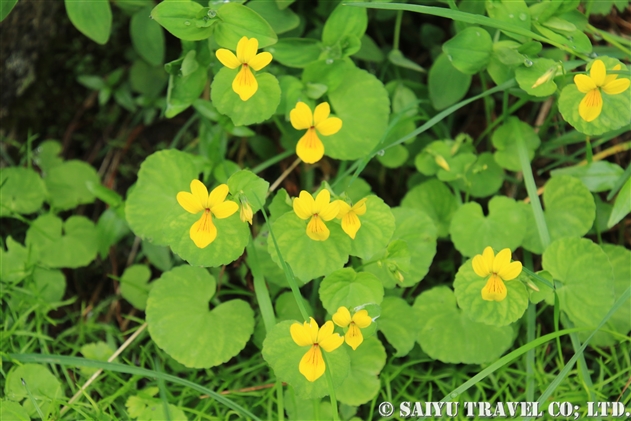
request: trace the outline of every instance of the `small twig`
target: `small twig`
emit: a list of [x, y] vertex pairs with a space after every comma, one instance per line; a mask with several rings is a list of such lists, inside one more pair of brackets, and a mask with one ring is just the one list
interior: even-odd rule
[[[67, 405], [62, 408], [59, 415], [62, 415], [70, 409], [70, 405], [74, 403], [83, 393], [90, 385], [103, 371], [103, 369], [98, 369], [90, 378], [75, 394], [69, 401]], [[140, 334], [147, 327], [147, 323], [145, 323], [142, 325], [117, 349], [107, 361], [108, 363], [111, 362], [121, 354]]]
[[550, 111], [553, 101], [553, 97], [550, 97], [543, 103], [538, 114], [537, 118], [535, 122], [535, 127], [534, 129], [536, 133], [538, 133], [540, 128], [544, 123], [547, 116]]
[[631, 384], [631, 378], [630, 376], [627, 382], [623, 388], [619, 396], [616, 401], [617, 402], [619, 402], [625, 392], [629, 387]]
[[127, 267], [131, 266], [131, 265], [134, 261], [138, 251], [139, 246], [141, 242], [141, 238], [137, 235], [132, 246], [132, 248], [127, 261], [126, 266]]
[[269, 193], [273, 192], [284, 180], [296, 167], [301, 161], [301, 160], [302, 159], [298, 158], [290, 165], [290, 167], [286, 169], [270, 187], [269, 189]]

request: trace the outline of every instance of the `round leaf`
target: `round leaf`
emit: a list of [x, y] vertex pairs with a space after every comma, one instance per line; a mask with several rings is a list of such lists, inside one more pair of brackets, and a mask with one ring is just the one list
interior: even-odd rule
[[230, 176], [226, 183], [229, 187], [229, 191], [233, 197], [238, 197], [238, 195], [244, 195], [248, 201], [253, 211], [256, 212], [260, 209], [259, 203], [264, 205], [269, 186], [269, 183], [248, 170], [240, 170]]
[[[297, 396], [304, 399], [317, 399], [329, 394], [326, 374], [313, 382], [308, 381], [299, 371], [299, 362], [310, 347], [299, 347], [293, 340], [290, 333], [290, 326], [297, 321], [281, 321], [268, 333], [263, 345], [262, 353], [263, 357], [271, 366], [278, 380], [286, 382], [293, 387]], [[334, 388], [338, 387], [348, 375], [350, 368], [350, 361], [346, 346], [343, 344], [332, 352], [323, 351], [327, 364], [326, 369], [330, 371]]]
[[43, 181], [37, 173], [31, 169], [19, 167], [9, 167], [0, 169], [0, 197], [2, 197], [2, 202], [0, 205], [0, 216], [8, 216], [12, 213], [27, 214], [33, 213], [40, 209], [46, 197], [46, 188]]
[[300, 22], [300, 17], [288, 8], [280, 9], [276, 3], [264, 0], [253, 0], [248, 2], [247, 6], [256, 12], [269, 23], [272, 28], [278, 35], [289, 31], [299, 26]]
[[471, 196], [480, 198], [490, 196], [499, 190], [504, 180], [504, 170], [496, 163], [492, 154], [488, 152], [484, 152], [478, 156], [478, 159], [468, 169], [463, 180], [456, 182], [460, 189], [468, 192]]
[[487, 31], [479, 27], [469, 27], [458, 33], [455, 37], [444, 43], [442, 48], [448, 59], [456, 69], [465, 74], [472, 75], [482, 70], [488, 65], [493, 48], [493, 43], [491, 37]]
[[[343, 267], [348, 260], [350, 249], [350, 238], [335, 221], [325, 222], [330, 232], [329, 238], [324, 241], [315, 241], [307, 236], [306, 229], [308, 221], [301, 220], [294, 212], [290, 212], [278, 218], [273, 224], [272, 228], [277, 240], [282, 257], [290, 266], [296, 277], [305, 282], [321, 276], [325, 276]], [[281, 266], [274, 242], [269, 238], [268, 243], [268, 251], [274, 261]]]
[[148, 266], [144, 265], [132, 265], [126, 269], [120, 279], [120, 289], [121, 295], [135, 307], [140, 310], [145, 310], [148, 294], [151, 287], [148, 283], [151, 277], [151, 272]]
[[140, 10], [133, 15], [130, 22], [130, 36], [134, 48], [143, 59], [154, 66], [158, 66], [163, 64], [165, 55], [165, 39], [163, 30], [155, 20], [151, 18], [151, 6]]
[[544, 269], [550, 272], [554, 279], [564, 284], [556, 289], [559, 298], [561, 310], [565, 312], [573, 323], [577, 326], [595, 327], [603, 319], [614, 303], [614, 289], [613, 270], [607, 254], [596, 244], [587, 239], [579, 238], [563, 238], [552, 243], [544, 252], [542, 258], [542, 265]]
[[456, 299], [451, 289], [445, 286], [439, 286], [423, 293], [416, 298], [413, 306], [417, 313], [421, 326], [417, 339], [423, 350], [432, 358], [447, 363], [482, 364], [496, 360], [510, 347], [513, 341], [513, 329], [509, 326], [496, 327], [475, 322], [468, 318], [456, 305]]
[[619, 165], [604, 161], [597, 161], [584, 165], [578, 165], [555, 170], [551, 171], [552, 176], [567, 175], [575, 177], [582, 181], [585, 186], [592, 192], [602, 192], [611, 190], [622, 175], [624, 171]]
[[325, 154], [335, 159], [350, 160], [365, 157], [380, 141], [387, 128], [390, 102], [383, 83], [374, 76], [364, 70], [352, 68], [344, 71], [340, 84], [336, 88], [329, 87], [329, 100], [335, 115], [343, 121], [342, 127], [336, 134], [320, 137], [325, 147]]
[[366, 214], [359, 216], [361, 226], [356, 235], [355, 239], [351, 241], [351, 255], [366, 259], [370, 258], [385, 247], [386, 247], [392, 236], [395, 228], [395, 219], [389, 206], [384, 203], [382, 199], [374, 195], [367, 196], [366, 207]]
[[520, 319], [528, 306], [529, 295], [520, 277], [504, 282], [507, 289], [507, 297], [501, 301], [487, 301], [482, 298], [481, 293], [487, 282], [487, 278], [480, 278], [473, 270], [472, 259], [468, 259], [458, 270], [454, 283], [454, 291], [459, 306], [467, 317], [475, 322], [496, 326], [505, 326]]
[[351, 309], [367, 304], [380, 304], [383, 299], [384, 292], [382, 284], [380, 280], [370, 273], [364, 272], [357, 273], [351, 268], [346, 268], [336, 271], [324, 278], [319, 289], [319, 295], [322, 302], [323, 306], [330, 314], [334, 314], [341, 305]]
[[35, 296], [39, 297], [49, 304], [57, 303], [63, 299], [66, 287], [66, 278], [61, 270], [52, 270], [36, 267], [33, 272], [33, 283], [31, 287]]
[[194, 1], [164, 1], [155, 6], [151, 12], [151, 17], [173, 35], [178, 38], [188, 41], [194, 41], [206, 39], [212, 34], [213, 30], [212, 26], [205, 26], [206, 21], [198, 17], [203, 8], [200, 4]]
[[385, 297], [381, 304], [381, 316], [376, 320], [378, 329], [383, 333], [387, 340], [396, 350], [395, 357], [401, 357], [406, 355], [413, 349], [419, 328], [417, 315], [414, 310], [407, 302], [400, 298], [396, 297]]
[[269, 23], [253, 10], [245, 6], [233, 2], [224, 5], [217, 10], [217, 16], [219, 20], [213, 27], [213, 34], [216, 42], [220, 46], [235, 51], [239, 40], [244, 36], [258, 39], [260, 49], [276, 43], [278, 39]]
[[540, 146], [540, 140], [538, 135], [530, 125], [521, 121], [516, 117], [509, 117], [507, 121], [494, 132], [492, 136], [492, 143], [497, 150], [494, 154], [495, 161], [503, 168], [513, 171], [521, 171], [521, 165], [517, 148], [517, 143], [515, 139], [518, 136], [522, 138], [528, 151], [529, 160], [533, 159], [535, 151]]
[[455, 197], [447, 186], [440, 181], [433, 179], [416, 186], [407, 192], [401, 203], [402, 208], [411, 208], [423, 211], [432, 219], [437, 228], [439, 237], [447, 237], [452, 216], [457, 209], [458, 205]]
[[86, 36], [99, 44], [106, 44], [110, 35], [112, 23], [112, 14], [109, 2], [106, 0], [94, 0], [90, 1], [76, 0], [65, 0], [66, 11], [70, 20], [77, 29]]
[[428, 77], [428, 82], [429, 96], [433, 107], [437, 110], [442, 110], [460, 101], [467, 93], [471, 84], [472, 77], [457, 70], [448, 59], [447, 55], [443, 53], [438, 56], [430, 69]]
[[497, 250], [508, 248], [513, 251], [520, 246], [526, 232], [525, 219], [520, 206], [512, 199], [502, 196], [494, 196], [488, 203], [489, 215], [485, 217], [481, 206], [475, 202], [470, 202], [463, 205], [454, 213], [451, 223], [450, 232], [453, 243], [457, 250], [465, 256], [472, 256], [482, 253], [485, 247], [490, 246]]
[[[515, 69], [515, 76], [520, 88], [530, 95], [541, 97], [546, 97], [555, 93], [557, 89], [557, 85], [554, 81], [554, 77], [560, 66], [559, 63], [553, 60], [544, 58], [539, 58], [531, 60], [533, 64], [529, 67], [521, 66]], [[538, 84], [540, 78], [547, 77], [546, 81]], [[533, 88], [537, 83], [538, 85]]]
[[17, 403], [8, 400], [0, 400], [0, 419], [4, 420], [23, 421], [30, 421], [31, 419], [27, 411], [22, 406]]
[[71, 209], [81, 204], [92, 203], [95, 197], [88, 187], [89, 182], [95, 185], [100, 184], [100, 179], [95, 169], [87, 163], [72, 159], [50, 169], [45, 179], [45, 183], [50, 197], [50, 203], [52, 207], [61, 210], [66, 210]]
[[254, 95], [246, 101], [241, 100], [239, 96], [232, 88], [232, 83], [240, 70], [239, 68], [233, 70], [223, 67], [214, 78], [211, 88], [211, 98], [213, 103], [219, 112], [230, 117], [235, 126], [243, 126], [262, 122], [270, 118], [275, 112], [280, 102], [280, 97], [281, 93], [278, 81], [274, 76], [268, 73], [258, 73], [254, 76], [258, 84], [258, 89]]
[[56, 378], [45, 366], [37, 364], [25, 364], [10, 371], [7, 377], [4, 391], [7, 398], [13, 401], [21, 402], [24, 400], [23, 405], [31, 417], [37, 415], [36, 409], [28, 396], [27, 391], [22, 382], [24, 381], [37, 404], [45, 415], [51, 410], [50, 405], [52, 400], [59, 403], [59, 399], [63, 397], [63, 393], [60, 382]]
[[336, 390], [336, 396], [339, 401], [348, 405], [357, 406], [367, 403], [375, 397], [379, 391], [380, 387], [380, 381], [378, 376], [385, 364], [387, 355], [385, 349], [379, 340], [375, 337], [367, 337], [357, 349], [353, 351], [349, 351], [350, 361], [350, 371], [348, 376]]
[[150, 335], [157, 345], [177, 361], [188, 367], [199, 368], [207, 368], [223, 364], [236, 355], [244, 348], [254, 329], [254, 313], [247, 303], [238, 299], [225, 302], [209, 310], [209, 302], [215, 293], [216, 285], [215, 279], [204, 269], [190, 266], [179, 266], [161, 276], [154, 284], [149, 294], [146, 309], [146, 318]]

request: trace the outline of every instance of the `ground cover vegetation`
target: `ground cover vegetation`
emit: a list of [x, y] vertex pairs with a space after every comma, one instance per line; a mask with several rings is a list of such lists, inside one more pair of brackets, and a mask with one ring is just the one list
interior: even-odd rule
[[[577, 405], [577, 417], [591, 416], [587, 402], [619, 402], [631, 411], [631, 224], [631, 165], [630, 11], [628, 0], [463, 0], [388, 2], [263, 0], [237, 1], [68, 0], [52, 4], [22, 0], [1, 1], [3, 75], [0, 188], [1, 263], [0, 420], [222, 420], [226, 419], [371, 420], [384, 417], [382, 402], [392, 402], [396, 420], [401, 402], [538, 402], [544, 411], [552, 401]], [[607, 419], [614, 415], [610, 406], [593, 418]]]

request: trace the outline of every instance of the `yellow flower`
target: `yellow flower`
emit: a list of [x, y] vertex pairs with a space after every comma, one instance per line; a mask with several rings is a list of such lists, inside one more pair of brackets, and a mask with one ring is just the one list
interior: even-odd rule
[[518, 277], [522, 270], [522, 265], [520, 261], [511, 262], [511, 253], [510, 249], [506, 248], [502, 250], [495, 256], [491, 247], [486, 247], [482, 255], [476, 255], [472, 262], [473, 269], [478, 276], [485, 278], [490, 275], [490, 277], [481, 292], [482, 298], [488, 301], [501, 301], [505, 299], [507, 294], [507, 289], [503, 281], [509, 281]]
[[310, 323], [305, 322], [301, 325], [300, 323], [295, 323], [291, 325], [290, 330], [291, 336], [295, 343], [300, 346], [311, 346], [301, 360], [299, 366], [299, 370], [310, 382], [314, 382], [324, 374], [325, 370], [325, 363], [323, 358], [321, 348], [330, 353], [341, 346], [344, 340], [339, 334], [333, 333], [334, 327], [333, 323], [329, 321], [319, 328], [317, 322], [312, 318], [310, 318]]
[[241, 69], [233, 81], [232, 86], [234, 92], [238, 94], [242, 101], [246, 101], [252, 97], [256, 92], [258, 88], [258, 83], [250, 68], [259, 71], [270, 63], [273, 57], [269, 52], [264, 52], [257, 54], [258, 46], [258, 40], [254, 38], [247, 39], [244, 35], [237, 44], [236, 55], [229, 50], [223, 48], [216, 50], [216, 56], [223, 65], [231, 69], [235, 69], [241, 66]]
[[337, 218], [342, 220], [341, 225], [346, 234], [353, 239], [355, 239], [356, 234], [362, 225], [358, 217], [365, 214], [366, 210], [366, 204], [367, 198], [363, 198], [352, 207], [344, 201], [340, 200], [335, 201], [339, 204], [339, 211]]
[[227, 184], [222, 184], [217, 187], [209, 194], [205, 185], [201, 181], [194, 179], [189, 186], [192, 193], [186, 192], [179, 192], [177, 195], [177, 201], [189, 213], [196, 214], [203, 211], [202, 217], [190, 227], [190, 237], [199, 248], [204, 248], [214, 241], [217, 235], [217, 230], [212, 221], [212, 215], [219, 219], [223, 219], [229, 217], [237, 211], [239, 207], [235, 202], [225, 200], [229, 190]]
[[330, 107], [327, 101], [316, 106], [314, 114], [305, 102], [298, 102], [295, 108], [290, 113], [290, 120], [293, 127], [297, 130], [302, 130], [307, 129], [307, 131], [298, 142], [296, 149], [296, 153], [305, 163], [312, 164], [320, 160], [324, 154], [324, 146], [317, 134], [328, 136], [336, 133], [342, 128], [342, 119], [335, 117], [329, 117], [330, 111]]
[[371, 324], [372, 320], [367, 311], [363, 309], [357, 312], [351, 317], [349, 310], [345, 307], [339, 307], [336, 313], [332, 317], [333, 321], [339, 326], [343, 328], [349, 327], [349, 328], [345, 335], [345, 342], [355, 350], [363, 341], [363, 336], [360, 329], [368, 327]]
[[[585, 121], [590, 122], [596, 119], [600, 114], [602, 110], [603, 101], [601, 93], [601, 88], [607, 95], [616, 95], [621, 93], [628, 89], [630, 85], [630, 80], [625, 78], [617, 79], [617, 74], [607, 76], [605, 65], [602, 60], [595, 60], [592, 65], [590, 71], [590, 75], [581, 74], [574, 76], [574, 81], [579, 91], [586, 94], [579, 106], [579, 114]], [[620, 70], [622, 65], [618, 64], [612, 70]]]
[[330, 194], [328, 190], [324, 189], [317, 195], [315, 201], [309, 192], [302, 190], [298, 198], [293, 199], [293, 208], [297, 216], [304, 220], [310, 219], [306, 229], [306, 233], [312, 240], [319, 241], [326, 241], [331, 233], [323, 221], [329, 221], [335, 218], [339, 211], [339, 204], [335, 202], [330, 203]]
[[246, 221], [251, 225], [252, 225], [253, 213], [252, 209], [247, 200], [247, 199], [241, 201], [240, 214], [240, 218], [242, 222], [246, 222]]

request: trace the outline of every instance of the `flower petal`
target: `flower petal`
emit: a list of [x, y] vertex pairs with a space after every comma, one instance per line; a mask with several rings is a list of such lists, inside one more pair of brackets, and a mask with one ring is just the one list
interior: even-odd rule
[[294, 198], [293, 203], [293, 207], [294, 211], [298, 217], [304, 220], [311, 218], [313, 214], [314, 200], [312, 196], [307, 191], [303, 190], [300, 194], [298, 198]]
[[508, 247], [500, 251], [495, 257], [492, 267], [492, 272], [496, 274], [509, 265], [511, 258], [511, 251]]
[[227, 184], [221, 184], [214, 188], [208, 196], [208, 207], [212, 209], [214, 207], [222, 203], [226, 198], [229, 192], [229, 188]]
[[300, 130], [309, 129], [313, 124], [313, 116], [311, 110], [307, 104], [303, 102], [297, 102], [295, 108], [290, 111], [290, 120], [292, 125], [296, 130]]
[[339, 208], [338, 213], [336, 217], [339, 219], [341, 219], [351, 210], [351, 206], [349, 204], [342, 200], [337, 200], [332, 203], [337, 203]]
[[248, 64], [255, 58], [258, 48], [258, 44], [259, 46], [258, 40], [255, 38], [250, 38], [247, 42], [244, 49], [243, 50], [243, 62]]
[[308, 381], [313, 382], [315, 381], [323, 375], [325, 371], [325, 365], [320, 348], [319, 346], [312, 346], [302, 358], [299, 365], [299, 370], [301, 374], [303, 374]]
[[344, 231], [350, 238], [355, 239], [356, 234], [361, 227], [361, 223], [359, 219], [355, 213], [351, 211], [347, 215], [342, 218], [341, 226]]
[[491, 301], [501, 301], [505, 299], [507, 294], [507, 290], [502, 280], [496, 275], [492, 275], [487, 282], [485, 286], [482, 290], [481, 295], [484, 300]]
[[324, 136], [328, 136], [337, 133], [341, 129], [342, 125], [342, 120], [337, 117], [330, 117], [316, 125], [316, 129], [320, 134]]
[[324, 102], [316, 106], [316, 107], [314, 111], [313, 123], [315, 127], [316, 126], [328, 118], [330, 113], [330, 106], [328, 102]]
[[606, 69], [605, 65], [602, 60], [598, 60], [593, 61], [590, 71], [590, 76], [594, 83], [599, 87], [603, 85], [605, 81], [606, 73]]
[[253, 213], [251, 206], [246, 202], [247, 203], [242, 203], [240, 209], [240, 218], [242, 222], [246, 222], [246, 221], [251, 225], [252, 225]]
[[357, 326], [361, 328], [365, 328], [369, 326], [372, 322], [372, 319], [368, 314], [367, 310], [363, 309], [358, 311], [353, 315], [352, 320]]
[[579, 105], [579, 114], [585, 121], [590, 122], [596, 119], [600, 114], [602, 110], [603, 100], [599, 89], [595, 89], [587, 93]]
[[329, 221], [335, 218], [339, 213], [339, 203], [336, 201], [333, 202], [328, 204], [320, 211], [319, 216], [325, 221]]
[[[603, 86], [604, 86], [613, 81], [617, 79], [618, 76], [619, 75], [614, 73], [606, 76], [605, 79]], [[612, 70], [616, 71], [621, 69], [621, 65], [619, 64], [615, 66], [614, 66]]]
[[593, 80], [588, 76], [584, 74], [579, 74], [574, 76], [574, 83], [576, 84], [577, 88], [580, 92], [585, 93], [597, 88], [597, 87]]
[[241, 63], [234, 53], [229, 50], [221, 48], [216, 51], [216, 56], [219, 61], [225, 66], [231, 69], [235, 69], [241, 65]]
[[514, 261], [500, 270], [497, 275], [504, 281], [509, 281], [518, 277], [522, 270], [522, 264], [518, 261]]
[[290, 326], [290, 333], [292, 338], [296, 344], [300, 346], [304, 346], [313, 345], [311, 338], [311, 333], [310, 329], [299, 323], [295, 323]]
[[481, 277], [485, 277], [489, 275], [492, 269], [494, 258], [494, 254], [493, 249], [488, 245], [484, 250], [482, 255], [476, 255], [473, 260], [473, 268], [476, 274]]
[[349, 311], [346, 307], [342, 306], [340, 307], [339, 307], [335, 314], [333, 314], [332, 318], [333, 322], [339, 326], [344, 328], [348, 326], [350, 323], [352, 319]]
[[198, 248], [204, 248], [214, 241], [217, 235], [217, 230], [212, 221], [212, 218], [209, 211], [205, 211], [200, 219], [191, 226], [189, 233], [190, 237]]
[[630, 79], [623, 78], [614, 80], [604, 85], [602, 89], [606, 94], [613, 95], [619, 94], [627, 90], [631, 83]]
[[319, 342], [319, 346], [323, 349], [328, 352], [332, 352], [344, 343], [344, 338], [337, 333], [333, 333], [335, 334], [330, 335], [321, 341]]
[[301, 160], [306, 163], [311, 164], [318, 162], [324, 156], [324, 145], [318, 137], [314, 129], [308, 129], [306, 133], [302, 137], [297, 144], [296, 149], [296, 153]]
[[327, 240], [330, 234], [329, 230], [319, 216], [313, 215], [307, 226], [306, 231], [307, 235], [313, 240], [318, 241], [323, 241]]
[[349, 328], [345, 335], [345, 339], [347, 344], [355, 351], [359, 345], [363, 342], [363, 336], [360, 329], [356, 324], [352, 323]]
[[366, 204], [367, 198], [364, 198], [360, 200], [354, 205], [353, 205], [352, 209], [355, 214], [360, 216], [366, 213]]
[[235, 213], [239, 210], [238, 204], [232, 201], [225, 201], [211, 208], [211, 211], [216, 218], [220, 219], [224, 219], [229, 217]]
[[245, 35], [239, 41], [237, 45], [236, 51], [236, 55], [240, 63], [244, 63], [248, 62], [244, 59], [245, 55], [245, 51], [248, 43], [248, 39]]
[[196, 214], [204, 210], [198, 198], [192, 194], [188, 192], [179, 192], [176, 197], [179, 204], [189, 213]]
[[316, 343], [319, 343], [323, 341], [333, 334], [333, 332], [335, 327], [333, 322], [331, 321], [326, 321], [320, 328], [317, 338]]
[[253, 68], [254, 70], [258, 71], [265, 67], [272, 61], [273, 57], [271, 53], [267, 52], [263, 52], [258, 54], [249, 61], [249, 66]]
[[326, 189], [322, 189], [317, 195], [315, 199], [315, 203], [313, 209], [313, 213], [316, 214], [320, 214], [324, 209], [330, 202], [330, 192]]
[[204, 208], [208, 207], [208, 191], [205, 185], [199, 180], [196, 179], [191, 181], [190, 186], [191, 191], [193, 195], [198, 199], [202, 207]]
[[248, 66], [242, 66], [241, 69], [233, 81], [232, 86], [235, 93], [237, 93], [242, 101], [246, 101], [254, 95], [258, 89], [258, 83]]
[[309, 323], [305, 322], [304, 321], [304, 326], [308, 328], [309, 329], [312, 343], [316, 343], [317, 341], [318, 334], [319, 330], [319, 327], [317, 323], [313, 317], [310, 317], [310, 319]]

